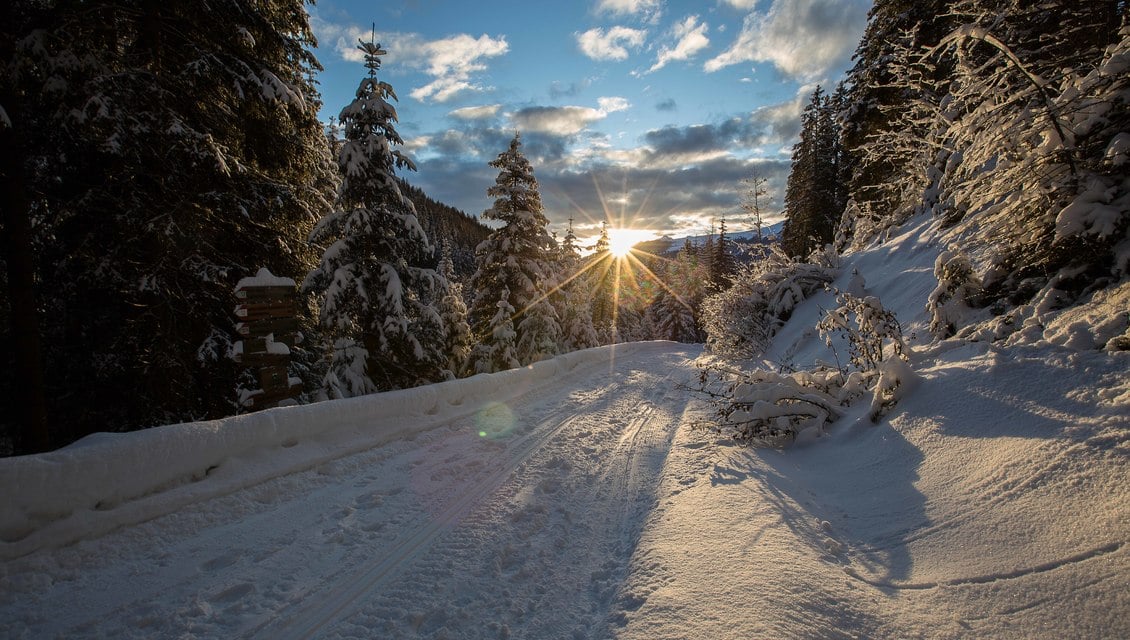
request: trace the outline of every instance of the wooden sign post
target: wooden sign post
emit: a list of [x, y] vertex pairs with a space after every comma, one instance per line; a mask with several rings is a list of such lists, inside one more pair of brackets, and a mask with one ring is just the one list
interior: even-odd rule
[[257, 368], [260, 388], [244, 392], [241, 403], [252, 411], [277, 406], [283, 403], [292, 403], [301, 391], [301, 379], [288, 377], [290, 350], [299, 339], [297, 315], [297, 299], [295, 282], [291, 279], [274, 276], [264, 267], [253, 277], [240, 279], [235, 288], [236, 303], [235, 314], [240, 321], [235, 328], [245, 338], [234, 345], [234, 356], [236, 361], [248, 367]]

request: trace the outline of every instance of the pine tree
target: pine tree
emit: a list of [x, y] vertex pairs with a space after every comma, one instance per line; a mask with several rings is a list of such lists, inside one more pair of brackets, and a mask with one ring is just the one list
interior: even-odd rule
[[499, 292], [499, 297], [495, 305], [495, 312], [491, 317], [487, 325], [489, 337], [481, 341], [473, 348], [472, 355], [473, 369], [475, 373], [491, 373], [515, 368], [521, 366], [517, 356], [516, 340], [517, 336], [513, 321], [515, 310], [509, 301], [510, 291], [504, 287]]
[[[549, 290], [554, 286], [551, 258], [555, 244], [549, 234], [538, 187], [531, 165], [521, 151], [520, 137], [516, 134], [506, 150], [489, 164], [500, 170], [495, 183], [486, 193], [495, 199], [493, 206], [482, 214], [485, 219], [501, 221], [503, 225], [491, 233], [476, 251], [477, 270], [470, 283], [475, 295], [470, 314], [472, 327], [483, 346], [493, 353], [500, 352], [493, 343], [499, 339], [496, 320], [503, 290], [507, 292], [505, 299], [514, 312], [512, 322], [515, 328], [515, 353], [518, 363], [524, 365], [555, 354], [560, 338], [560, 327], [553, 307], [547, 299]], [[506, 359], [491, 358], [491, 363], [498, 364]]]
[[736, 271], [736, 261], [731, 252], [730, 242], [726, 236], [725, 218], [720, 218], [718, 238], [713, 248], [710, 263], [710, 280], [713, 290], [718, 291], [726, 289], [730, 286], [730, 279]]
[[560, 320], [561, 330], [560, 352], [564, 353], [596, 346], [599, 342], [592, 320], [592, 309], [584, 276], [580, 273], [581, 259], [571, 217], [558, 253], [557, 270], [557, 280], [560, 284], [550, 296]]
[[[1020, 303], [1049, 285], [1061, 293], [1082, 293], [1118, 279], [1127, 269], [1119, 248], [1130, 232], [1130, 194], [1124, 181], [1124, 156], [1117, 153], [1128, 124], [1130, 93], [1121, 61], [1130, 47], [1125, 3], [1089, 0], [1071, 4], [1033, 4], [1010, 0], [986, 2], [958, 0], [945, 3], [944, 17], [932, 20], [924, 16], [882, 47], [865, 37], [865, 44], [887, 52], [875, 59], [861, 80], [876, 84], [879, 70], [885, 76], [877, 88], [861, 82], [851, 90], [847, 110], [852, 155], [860, 161], [851, 190], [854, 220], [844, 219], [859, 245], [915, 214], [930, 214], [961, 241], [986, 289], [981, 302]], [[866, 108], [879, 121], [862, 135], [852, 129], [855, 115]], [[900, 3], [882, 3], [899, 9], [885, 18], [913, 18]], [[869, 175], [866, 167], [884, 168]], [[867, 31], [882, 29], [878, 22]], [[882, 204], [868, 209], [868, 201]]]
[[620, 275], [620, 263], [609, 251], [610, 244], [606, 223], [602, 221], [600, 233], [593, 247], [594, 253], [589, 256], [586, 266], [591, 294], [592, 323], [595, 330], [599, 344], [613, 344], [616, 340], [616, 319], [618, 312], [618, 283]]
[[3, 103], [16, 135], [4, 173], [28, 198], [12, 210], [13, 220], [34, 216], [39, 319], [57, 444], [96, 430], [119, 430], [232, 413], [236, 364], [226, 356], [235, 336], [231, 292], [233, 283], [265, 266], [278, 275], [299, 277], [314, 260], [304, 236], [327, 207], [335, 183], [317, 117], [318, 98], [311, 74], [320, 67], [308, 50], [314, 39], [300, 1], [257, 3], [232, 1], [203, 12], [187, 4], [104, 1], [97, 4], [97, 21], [86, 3], [37, 3], [18, 1], [7, 5], [11, 38], [5, 37]]
[[[926, 132], [905, 115], [910, 106], [925, 96], [923, 86], [897, 78], [896, 67], [906, 63], [908, 53], [933, 47], [952, 26], [949, 8], [950, 0], [876, 0], [868, 15], [868, 24], [854, 56], [855, 64], [848, 74], [841, 116], [843, 120], [844, 172], [852, 212], [845, 220], [846, 241], [857, 235], [862, 242], [896, 221], [895, 212], [906, 208], [899, 206], [907, 193], [922, 190], [921, 174], [911, 167], [921, 167], [921, 155], [929, 152], [919, 145], [876, 143], [895, 135], [918, 139]], [[949, 77], [944, 69], [938, 69], [938, 79]]]
[[357, 89], [355, 99], [339, 113], [345, 136], [338, 162], [344, 179], [333, 211], [317, 223], [310, 240], [326, 247], [319, 265], [308, 274], [302, 289], [321, 298], [321, 326], [335, 340], [330, 373], [325, 380], [326, 392], [333, 397], [349, 397], [380, 390], [404, 388], [439, 380], [449, 360], [443, 350], [444, 327], [435, 303], [447, 294], [448, 282], [427, 265], [434, 251], [415, 215], [414, 206], [401, 192], [393, 172], [398, 168], [414, 169], [413, 162], [392, 147], [404, 143], [395, 128], [398, 113], [388, 101], [397, 99], [391, 86], [375, 77], [386, 51], [372, 41], [359, 44], [369, 71]]
[[787, 219], [782, 230], [782, 246], [789, 255], [803, 258], [816, 249], [832, 242], [845, 205], [844, 197], [845, 191], [840, 182], [840, 169], [842, 158], [839, 127], [836, 118], [836, 107], [818, 85], [802, 115], [802, 127], [800, 139], [793, 147], [793, 166], [788, 179], [785, 198], [785, 211]]
[[444, 245], [439, 266], [440, 274], [448, 283], [448, 288], [438, 304], [438, 308], [444, 327], [444, 347], [443, 352], [447, 354], [447, 370], [454, 376], [459, 377], [465, 373], [474, 341], [473, 334], [467, 320], [467, 309], [463, 299], [462, 284], [457, 280], [449, 246]]

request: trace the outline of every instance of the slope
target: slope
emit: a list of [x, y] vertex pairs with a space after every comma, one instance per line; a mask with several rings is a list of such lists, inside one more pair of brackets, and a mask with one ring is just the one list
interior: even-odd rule
[[[1095, 349], [1107, 341], [1101, 321], [1124, 314], [1130, 287], [1099, 295], [1081, 307], [1032, 315], [1032, 330], [1008, 344], [954, 340], [929, 343], [924, 300], [934, 285], [932, 266], [939, 250], [932, 222], [920, 217], [885, 245], [846, 257], [836, 287], [846, 289], [853, 277], [895, 311], [916, 349], [911, 361], [921, 380], [883, 421], [872, 425], [863, 402], [828, 430], [784, 451], [744, 448], [685, 430], [678, 432], [659, 491], [661, 505], [649, 519], [619, 604], [620, 638], [752, 637], [1117, 638], [1130, 636], [1130, 487], [1127, 458], [1130, 453], [1130, 353]], [[812, 329], [823, 310], [836, 304], [828, 292], [804, 301], [776, 339], [763, 366], [808, 366], [834, 357]]]

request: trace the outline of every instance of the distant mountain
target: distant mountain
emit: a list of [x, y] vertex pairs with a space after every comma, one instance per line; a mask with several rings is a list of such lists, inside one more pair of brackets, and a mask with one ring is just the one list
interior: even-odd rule
[[[701, 247], [705, 244], [709, 234], [686, 236], [675, 238], [668, 236], [636, 244], [634, 248], [638, 251], [649, 253], [660, 256], [678, 252], [685, 244], [689, 240], [692, 246]], [[734, 232], [727, 232], [726, 237], [738, 246], [756, 244], [757, 232], [753, 230]], [[780, 234], [784, 222], [780, 222], [763, 228], [761, 233], [764, 243], [776, 242]], [[746, 252], [738, 250], [739, 257]]]

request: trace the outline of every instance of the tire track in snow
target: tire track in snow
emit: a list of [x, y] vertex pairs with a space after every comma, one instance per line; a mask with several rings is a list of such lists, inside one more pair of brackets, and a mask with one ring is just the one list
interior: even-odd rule
[[[402, 538], [395, 541], [380, 560], [335, 583], [327, 593], [319, 593], [297, 612], [263, 624], [241, 635], [266, 639], [311, 638], [328, 625], [348, 616], [365, 596], [376, 591], [404, 567], [416, 559], [442, 535], [456, 526], [481, 502], [500, 488], [525, 461], [577, 418], [578, 407], [570, 406], [557, 409], [541, 420], [522, 437], [507, 446], [505, 461], [485, 475], [466, 486], [436, 512]], [[602, 396], [612, 393], [621, 383], [615, 383], [604, 388]]]
[[645, 499], [647, 483], [655, 479], [666, 453], [653, 446], [668, 441], [679, 421], [657, 404], [663, 394], [643, 387], [665, 387], [671, 375], [663, 377], [636, 370], [639, 376], [625, 381], [623, 391], [607, 395], [574, 409], [576, 416], [511, 473], [511, 477], [460, 522], [458, 528], [444, 532], [424, 555], [356, 611], [332, 629], [325, 628], [327, 637], [361, 637], [378, 631], [382, 637], [428, 637], [458, 630], [457, 637], [471, 639], [510, 637], [588, 637], [602, 626], [628, 568], [628, 560], [652, 501]]
[[1036, 574], [1044, 573], [1087, 561], [1120, 551], [1124, 545], [1122, 542], [1114, 542], [1057, 560], [1044, 563], [1031, 567], [1027, 567], [1005, 572], [1000, 572], [977, 576], [955, 578], [941, 581], [914, 583], [900, 583], [870, 579], [860, 574], [850, 567], [844, 567], [844, 572], [852, 578], [878, 588], [901, 590], [927, 590], [945, 586], [976, 585], [1005, 580], [1012, 580]]

